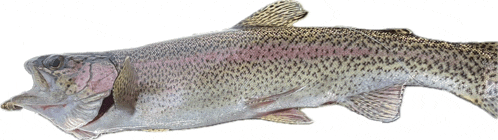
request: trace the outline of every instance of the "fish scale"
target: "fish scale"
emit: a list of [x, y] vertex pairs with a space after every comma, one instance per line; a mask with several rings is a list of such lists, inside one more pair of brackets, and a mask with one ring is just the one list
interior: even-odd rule
[[[306, 87], [306, 94], [290, 96], [292, 102], [282, 102], [290, 107], [316, 107], [328, 102], [336, 102], [339, 98], [377, 89], [394, 84], [402, 84], [407, 81], [408, 77], [394, 55], [389, 56], [389, 46], [381, 46], [373, 41], [369, 41], [368, 36], [356, 33], [347, 28], [266, 28], [262, 29], [248, 29], [241, 32], [227, 32], [212, 34], [149, 45], [137, 49], [111, 52], [117, 58], [115, 64], [122, 64], [126, 56], [136, 56], [129, 59], [138, 61], [134, 65], [138, 74], [148, 81], [139, 82], [145, 90], [157, 89], [155, 93], [147, 92], [143, 93], [138, 100], [146, 108], [136, 108], [147, 111], [156, 110], [150, 114], [157, 115], [162, 113], [169, 114], [180, 114], [178, 110], [186, 110], [185, 114], [190, 114], [193, 110], [206, 111], [210, 109], [217, 110], [224, 106], [235, 106], [241, 102], [252, 98], [265, 97], [281, 93], [293, 88], [300, 86]], [[190, 100], [175, 107], [157, 105], [166, 101], [154, 98], [168, 96], [175, 93], [174, 97], [182, 97]], [[151, 53], [164, 54], [178, 54], [165, 61], [156, 60], [155, 55], [147, 55]], [[262, 109], [258, 112], [268, 112], [281, 109], [283, 105], [281, 106]], [[152, 76], [157, 69], [167, 73], [162, 73], [160, 77]], [[310, 99], [303, 96], [309, 96], [323, 101], [315, 102], [308, 102]], [[342, 44], [370, 44], [363, 46], [340, 45]], [[207, 116], [195, 116], [185, 115], [195, 119]], [[240, 111], [236, 110], [238, 114], [246, 114], [244, 110]], [[386, 74], [398, 72], [397, 80], [393, 74]], [[220, 122], [209, 120], [209, 123], [215, 124]], [[367, 81], [372, 84], [366, 84], [358, 81]], [[181, 88], [181, 90], [171, 89], [172, 87]], [[258, 114], [251, 114], [247, 117], [253, 117]], [[181, 47], [180, 51], [172, 47]], [[376, 77], [368, 73], [377, 73]], [[296, 104], [297, 100], [302, 100], [300, 104]], [[406, 78], [399, 78], [403, 73]], [[231, 38], [237, 35], [241, 38]], [[154, 67], [148, 63], [155, 63]], [[158, 79], [165, 79], [160, 83]], [[352, 85], [347, 83], [360, 83]], [[239, 42], [251, 42], [246, 44]], [[198, 50], [192, 54], [192, 50]], [[393, 70], [387, 69], [392, 66]]]
[[[116, 57], [117, 65], [121, 63], [125, 56], [137, 56], [130, 59], [138, 61], [137, 66], [144, 62], [159, 61], [156, 56], [169, 56], [166, 63], [159, 64], [165, 69], [164, 79], [182, 79], [180, 83], [176, 81], [164, 82], [150, 81], [151, 77], [147, 76], [148, 82], [155, 83], [161, 87], [183, 87], [184, 92], [164, 92], [155, 94], [180, 94], [184, 97], [202, 99], [203, 102], [191, 102], [182, 107], [197, 109], [213, 108], [213, 106], [235, 105], [242, 100], [257, 97], [265, 97], [281, 93], [298, 86], [306, 86], [309, 90], [308, 96], [313, 96], [319, 98], [327, 98], [332, 90], [335, 98], [324, 102], [335, 102], [339, 98], [353, 95], [394, 85], [403, 85], [424, 86], [447, 90], [457, 95], [461, 93], [482, 94], [483, 87], [478, 89], [481, 83], [471, 81], [484, 81], [486, 77], [460, 77], [464, 72], [468, 75], [484, 75], [482, 62], [491, 61], [490, 57], [475, 46], [457, 43], [451, 43], [427, 39], [410, 34], [401, 34], [387, 30], [369, 30], [346, 28], [305, 28], [293, 27], [291, 28], [255, 28], [211, 34], [148, 45], [137, 49], [109, 52]], [[323, 103], [293, 105], [297, 107], [316, 107]], [[457, 59], [475, 57], [474, 61], [448, 61]], [[147, 71], [142, 75], [152, 74], [145, 66], [145, 69], [136, 68], [136, 72]], [[439, 62], [461, 64], [472, 69], [468, 69]], [[158, 86], [146, 86], [145, 89], [154, 89]], [[141, 102], [152, 102], [149, 100], [141, 100]], [[295, 99], [302, 99], [297, 94]], [[158, 55], [149, 55], [154, 52]], [[167, 85], [172, 83], [180, 85]]]
[[5, 110], [19, 110], [23, 108], [36, 112], [49, 119], [58, 127], [80, 139], [88, 139], [95, 138], [102, 134], [129, 130], [158, 131], [184, 129], [208, 126], [242, 119], [257, 119], [290, 124], [309, 124], [313, 122], [299, 109], [332, 104], [341, 105], [369, 119], [384, 122], [391, 122], [398, 119], [405, 86], [420, 86], [446, 90], [480, 107], [496, 118], [498, 114], [496, 78], [498, 61], [496, 57], [498, 42], [472, 43], [454, 43], [423, 38], [415, 35], [409, 29], [394, 29], [372, 30], [343, 27], [293, 27], [292, 24], [305, 17], [307, 13], [299, 3], [289, 0], [281, 0], [269, 5], [243, 20], [230, 29], [220, 32], [204, 34], [146, 45], [138, 48], [97, 53], [83, 53], [40, 56], [27, 61], [25, 67], [35, 80], [35, 86], [29, 91], [13, 98], [2, 105]]
[[[133, 62], [135, 69], [142, 77], [139, 83], [146, 92], [142, 92], [141, 98], [137, 99], [146, 108], [136, 108], [149, 111], [155, 110], [159, 112], [149, 112], [155, 115], [162, 113], [177, 114], [179, 110], [186, 110], [185, 114], [190, 114], [194, 110], [200, 110], [205, 111], [209, 109], [217, 110], [224, 106], [235, 106], [248, 99], [276, 95], [296, 87], [306, 87], [306, 94], [289, 97], [294, 102], [280, 103], [287, 104], [286, 108], [301, 107], [316, 107], [329, 102], [337, 102], [342, 98], [395, 85], [401, 85], [424, 86], [447, 90], [457, 95], [465, 90], [473, 92], [479, 92], [472, 86], [466, 85], [467, 81], [472, 79], [460, 79], [452, 73], [457, 71], [462, 72], [460, 67], [449, 67], [440, 63], [437, 68], [428, 66], [453, 59], [465, 58], [480, 53], [478, 49], [456, 43], [450, 43], [422, 38], [409, 34], [402, 34], [388, 30], [369, 30], [346, 28], [293, 28], [255, 28], [204, 35], [153, 44], [135, 49], [128, 50], [107, 52], [116, 58], [116, 64], [123, 64], [124, 59], [128, 56], [138, 62]], [[158, 106], [166, 100], [156, 100], [155, 97], [169, 96], [171, 94], [177, 94], [173, 97], [182, 97], [188, 100], [175, 107], [164, 105]], [[469, 63], [471, 67], [481, 66], [482, 61], [458, 62], [459, 63]], [[278, 110], [283, 106], [278, 106], [260, 110], [259, 112], [268, 112]], [[314, 102], [306, 102], [310, 100], [304, 96], [316, 98]], [[470, 50], [471, 54], [455, 53]], [[195, 119], [206, 116], [194, 116], [186, 115]], [[245, 110], [237, 110], [239, 114], [245, 114]], [[156, 56], [169, 56], [162, 60]], [[161, 76], [154, 72], [159, 70]], [[474, 72], [469, 72], [473, 75], [479, 75]], [[215, 124], [220, 122], [208, 121]], [[251, 114], [253, 118], [258, 114]], [[452, 56], [448, 58], [439, 56]], [[444, 67], [443, 72], [439, 67]], [[298, 103], [302, 99], [302, 104]], [[432, 73], [428, 71], [437, 71]]]

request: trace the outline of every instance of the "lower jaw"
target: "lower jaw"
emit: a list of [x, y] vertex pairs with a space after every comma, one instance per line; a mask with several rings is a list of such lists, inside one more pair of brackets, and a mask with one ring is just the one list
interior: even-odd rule
[[15, 104], [15, 103], [8, 101], [4, 103], [1, 105], [1, 108], [8, 111], [12, 111], [19, 110], [23, 109], [23, 107]]

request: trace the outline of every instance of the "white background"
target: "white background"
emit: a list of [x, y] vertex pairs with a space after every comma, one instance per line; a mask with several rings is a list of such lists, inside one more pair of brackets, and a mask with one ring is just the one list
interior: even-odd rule
[[[24, 61], [35, 56], [54, 53], [87, 52], [102, 51], [137, 47], [150, 43], [229, 28], [259, 9], [274, 1], [270, 0], [248, 0], [244, 1], [226, 0], [186, 0], [175, 2], [162, 0], [145, 2], [115, 1], [84, 1], [80, 2], [58, 1], [0, 1], [0, 31], [1, 89], [0, 98], [2, 102], [30, 88], [32, 84], [31, 76], [22, 68]], [[208, 139], [230, 140], [235, 139], [379, 139], [387, 140], [394, 139], [498, 139], [498, 121], [479, 108], [447, 92], [426, 88], [410, 87], [406, 89], [401, 112], [401, 119], [387, 124], [369, 120], [340, 106], [329, 106], [302, 110], [315, 122], [310, 125], [289, 125], [257, 120], [238, 121], [204, 128], [157, 133], [143, 132], [125, 132], [103, 135], [100, 140], [118, 139], [122, 140], [149, 139], [153, 140]], [[498, 7], [494, 0], [461, 0], [457, 1], [441, 0], [426, 0], [390, 2], [377, 0], [348, 1], [344, 0], [300, 0], [304, 7], [309, 13], [305, 19], [295, 24], [297, 26], [347, 26], [371, 29], [396, 28], [409, 28], [416, 34], [424, 37], [456, 42], [479, 41], [498, 41], [497, 13]], [[71, 136], [59, 130], [48, 121], [33, 113], [25, 110], [14, 112], [0, 110], [0, 139], [47, 139], [60, 140], [75, 139]]]

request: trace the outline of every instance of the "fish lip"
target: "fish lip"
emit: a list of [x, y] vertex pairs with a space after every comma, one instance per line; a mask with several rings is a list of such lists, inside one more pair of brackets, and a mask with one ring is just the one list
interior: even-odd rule
[[4, 102], [1, 106], [2, 109], [9, 111], [13, 111], [22, 110], [23, 108], [24, 107], [20, 105], [13, 102], [9, 100], [9, 101]]

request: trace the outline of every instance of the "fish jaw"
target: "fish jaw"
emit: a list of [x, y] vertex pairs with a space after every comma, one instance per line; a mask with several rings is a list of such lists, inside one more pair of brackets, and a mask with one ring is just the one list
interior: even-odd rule
[[[99, 99], [97, 97], [93, 97], [80, 100], [75, 96], [68, 96], [65, 100], [58, 102], [51, 103], [43, 102], [36, 102], [39, 101], [46, 101], [51, 100], [44, 97], [34, 96], [26, 93], [14, 97], [10, 100], [3, 104], [2, 106], [13, 105], [18, 108], [23, 108], [34, 112], [38, 114], [51, 121], [55, 125], [64, 130], [67, 131], [73, 130], [82, 126], [86, 124], [97, 116], [103, 98]], [[104, 93], [101, 96], [109, 95]]]
[[[100, 133], [96, 133], [88, 131], [81, 130], [80, 128], [91, 123], [95, 120], [96, 116], [98, 116], [99, 111], [90, 109], [93, 108], [99, 108], [102, 101], [102, 99], [94, 101], [89, 104], [84, 104], [84, 107], [81, 106], [82, 102], [87, 102], [88, 100], [84, 101], [84, 100], [79, 101], [73, 100], [74, 97], [67, 98], [69, 99], [63, 103], [55, 104], [29, 104], [29, 102], [25, 102], [23, 101], [36, 100], [44, 100], [39, 97], [28, 95], [25, 93], [14, 97], [10, 100], [2, 104], [2, 108], [6, 110], [19, 110], [24, 109], [32, 111], [40, 115], [50, 121], [59, 128], [67, 133], [71, 134], [79, 139], [90, 139], [97, 138]], [[75, 113], [71, 110], [81, 110], [85, 108], [91, 108], [83, 111], [80, 111], [84, 113]], [[77, 114], [77, 116], [72, 116], [73, 114]], [[89, 122], [88, 120], [93, 120]]]
[[1, 108], [9, 111], [25, 109], [39, 114], [51, 122], [56, 126], [65, 132], [75, 134], [79, 128], [87, 124], [96, 118], [100, 112], [100, 108], [104, 99], [111, 95], [113, 81], [117, 75], [117, 71], [115, 67], [111, 62], [108, 56], [95, 54], [69, 54], [67, 55], [48, 55], [36, 57], [29, 60], [25, 63], [25, 68], [32, 76], [34, 84], [31, 90], [26, 91], [19, 95], [13, 97], [2, 104]]

